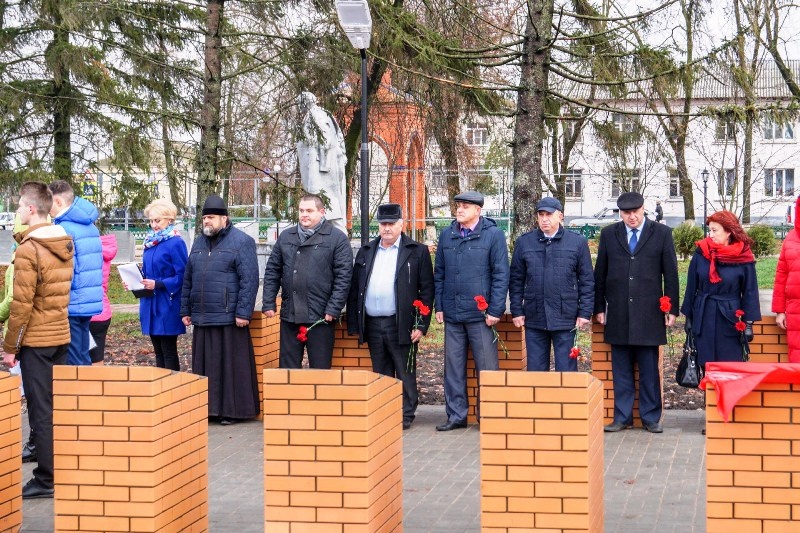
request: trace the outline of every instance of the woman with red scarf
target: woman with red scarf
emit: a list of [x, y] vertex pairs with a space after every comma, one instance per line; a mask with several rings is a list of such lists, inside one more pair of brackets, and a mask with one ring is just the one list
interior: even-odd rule
[[686, 290], [681, 311], [686, 316], [687, 328], [694, 335], [699, 361], [702, 365], [710, 361], [741, 361], [746, 353], [744, 343], [752, 340], [752, 323], [761, 319], [755, 261], [750, 246], [752, 242], [741, 226], [736, 216], [728, 211], [720, 211], [707, 218], [709, 237], [699, 241], [689, 267]]

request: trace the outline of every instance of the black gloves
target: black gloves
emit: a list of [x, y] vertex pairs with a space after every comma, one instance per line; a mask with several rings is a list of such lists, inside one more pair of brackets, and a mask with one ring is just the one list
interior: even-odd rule
[[692, 322], [691, 318], [690, 317], [686, 317], [685, 320], [685, 324], [684, 329], [687, 334], [690, 332], [691, 332]]
[[753, 322], [746, 322], [746, 327], [744, 331], [744, 335], [745, 339], [748, 343], [752, 342], [754, 338], [753, 327]]

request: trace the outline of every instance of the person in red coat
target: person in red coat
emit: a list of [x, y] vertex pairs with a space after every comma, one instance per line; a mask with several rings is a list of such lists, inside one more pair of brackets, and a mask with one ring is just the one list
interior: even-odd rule
[[[776, 313], [776, 322], [779, 327], [787, 331], [789, 363], [800, 363], [800, 239], [798, 217], [795, 217], [795, 228], [789, 232], [783, 243], [777, 265], [772, 300], [772, 311]], [[800, 196], [796, 203], [795, 214], [800, 206]]]

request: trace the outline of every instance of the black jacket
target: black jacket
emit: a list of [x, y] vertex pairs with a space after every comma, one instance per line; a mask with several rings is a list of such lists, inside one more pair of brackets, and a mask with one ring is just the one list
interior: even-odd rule
[[318, 230], [301, 244], [296, 225], [285, 230], [280, 234], [266, 265], [263, 289], [263, 312], [276, 310], [276, 296], [280, 287], [282, 300], [280, 318], [288, 322], [299, 324], [309, 324], [323, 318], [327, 314], [337, 318], [346, 304], [352, 271], [353, 257], [350, 242], [343, 232], [333, 227], [328, 220]]
[[191, 316], [192, 324], [198, 326], [211, 326], [230, 325], [235, 323], [235, 318], [252, 319], [258, 287], [258, 265], [255, 241], [249, 235], [234, 227], [229, 223], [213, 240], [203, 235], [198, 235], [195, 239], [187, 262], [183, 280], [180, 316]]
[[511, 314], [515, 317], [524, 315], [526, 326], [537, 329], [558, 331], [574, 329], [577, 317], [590, 319], [594, 309], [594, 281], [590, 253], [586, 239], [562, 226], [549, 241], [538, 228], [517, 238], [511, 264], [509, 289]]
[[[426, 246], [402, 234], [398, 252], [397, 269], [395, 273], [396, 319], [399, 333], [398, 344], [407, 345], [411, 343], [410, 334], [414, 327], [415, 317], [414, 300], [420, 300], [431, 309], [431, 313], [421, 317], [420, 331], [426, 333], [429, 326], [433, 309], [434, 288], [432, 263], [429, 250]], [[365, 323], [365, 296], [380, 238], [370, 242], [361, 248], [356, 256], [348, 301], [348, 332], [352, 335], [359, 335], [359, 343], [364, 343]]]
[[595, 313], [606, 312], [605, 342], [610, 344], [627, 345], [656, 346], [666, 343], [665, 317], [660, 308], [659, 298], [667, 295], [671, 301], [671, 314], [678, 316], [679, 304], [679, 287], [677, 261], [671, 229], [667, 226], [647, 219], [633, 255], [629, 250], [625, 222], [619, 222], [606, 227], [601, 232], [595, 270]]

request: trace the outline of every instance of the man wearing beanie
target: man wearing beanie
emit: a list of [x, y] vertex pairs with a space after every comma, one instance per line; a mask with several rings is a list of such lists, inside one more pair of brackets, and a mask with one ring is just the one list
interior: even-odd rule
[[209, 418], [219, 419], [221, 424], [228, 425], [244, 419], [253, 418], [260, 413], [253, 346], [248, 325], [253, 313], [258, 286], [258, 267], [255, 240], [231, 224], [225, 203], [219, 196], [213, 195], [206, 199], [202, 212], [203, 225], [202, 234], [196, 237], [189, 255], [183, 282], [180, 313], [185, 326], [193, 325], [192, 369], [194, 373], [208, 377]]
[[325, 219], [325, 209], [321, 198], [314, 194], [305, 194], [298, 205], [299, 224], [286, 229], [280, 234], [267, 263], [264, 276], [262, 311], [268, 318], [275, 317], [277, 309], [276, 295], [281, 289], [279, 368], [302, 369], [304, 348], [308, 353], [309, 367], [320, 369], [331, 369], [335, 322], [347, 301], [353, 265], [353, 253], [347, 236]]

